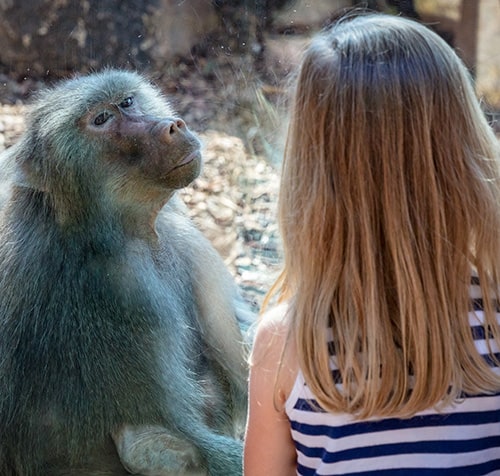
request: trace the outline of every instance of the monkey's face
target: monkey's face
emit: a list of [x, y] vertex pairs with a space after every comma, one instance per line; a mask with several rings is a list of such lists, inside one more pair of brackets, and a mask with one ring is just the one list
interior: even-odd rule
[[105, 71], [66, 81], [42, 92], [33, 106], [27, 120], [27, 130], [20, 143], [16, 157], [23, 185], [43, 192], [59, 215], [65, 218], [92, 214], [96, 210], [106, 210], [112, 215], [155, 215], [171, 197], [174, 190], [185, 186], [198, 176], [201, 164], [200, 144], [197, 138], [191, 133], [182, 119], [177, 118], [167, 102], [156, 88], [137, 73], [113, 70]]
[[158, 117], [155, 111], [148, 111], [147, 99], [138, 90], [135, 94], [125, 91], [117, 101], [100, 103], [91, 108], [83, 117], [79, 124], [85, 134], [98, 147], [102, 148], [102, 158], [115, 169], [121, 169], [129, 178], [132, 174], [137, 179], [142, 179], [170, 189], [177, 189], [185, 186], [199, 175], [201, 163], [200, 143], [188, 128], [182, 119], [170, 116], [171, 111], [166, 109], [166, 116]]

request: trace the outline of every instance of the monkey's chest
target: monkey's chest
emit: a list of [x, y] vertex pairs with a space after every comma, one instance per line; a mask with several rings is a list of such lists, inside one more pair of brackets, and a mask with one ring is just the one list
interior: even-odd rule
[[29, 414], [35, 414], [37, 421], [66, 433], [77, 427], [77, 434], [88, 434], [96, 431], [95, 421], [101, 422], [97, 428], [107, 431], [125, 420], [134, 425], [160, 420], [164, 410], [166, 389], [175, 381], [175, 371], [170, 371], [167, 363], [185, 359], [197, 331], [189, 322], [194, 311], [187, 304], [188, 300], [180, 287], [168, 287], [160, 283], [150, 284], [149, 288], [137, 282], [120, 292], [112, 289], [113, 283], [101, 279], [101, 286], [87, 295], [86, 286], [58, 295], [47, 296], [45, 301], [31, 308], [38, 310], [28, 315], [27, 309], [19, 320], [23, 325], [12, 336], [9, 375], [10, 382], [17, 390], [19, 401], [25, 402]]

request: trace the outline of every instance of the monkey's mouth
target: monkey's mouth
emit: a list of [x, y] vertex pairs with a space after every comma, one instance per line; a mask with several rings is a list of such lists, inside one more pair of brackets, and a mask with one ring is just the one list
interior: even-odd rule
[[177, 164], [171, 169], [171, 171], [175, 170], [188, 164], [194, 161], [195, 160], [200, 158], [200, 152], [199, 150], [195, 150], [195, 151], [189, 154], [185, 157]]

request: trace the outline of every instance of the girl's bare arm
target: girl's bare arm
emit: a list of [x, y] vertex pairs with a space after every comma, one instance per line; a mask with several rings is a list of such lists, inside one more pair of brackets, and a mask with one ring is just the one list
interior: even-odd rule
[[282, 309], [273, 311], [264, 317], [258, 329], [252, 353], [252, 361], [249, 380], [249, 408], [244, 453], [244, 476], [260, 476], [264, 475], [283, 476], [296, 475], [296, 453], [290, 430], [290, 424], [284, 409], [284, 404], [295, 379], [296, 371], [286, 357], [281, 365], [283, 349], [286, 339], [286, 328], [283, 324]]

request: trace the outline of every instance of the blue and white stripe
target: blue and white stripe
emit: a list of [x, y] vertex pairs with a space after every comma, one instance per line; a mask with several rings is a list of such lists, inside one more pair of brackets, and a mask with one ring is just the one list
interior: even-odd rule
[[[286, 405], [286, 412], [291, 424], [292, 437], [296, 445], [298, 461], [297, 474], [305, 476], [322, 475], [390, 476], [395, 475], [410, 476], [457, 476], [500, 475], [500, 392], [494, 395], [468, 396], [459, 402], [438, 411], [431, 409], [419, 413], [408, 419], [389, 418], [364, 420], [356, 420], [350, 415], [341, 413], [332, 414], [321, 411], [315, 406], [314, 397], [305, 383], [300, 371]], [[473, 285], [470, 296], [478, 300], [474, 302], [475, 312], [470, 314], [470, 322], [476, 346], [480, 354], [487, 358], [488, 347], [482, 322], [484, 317], [478, 292], [479, 286]], [[495, 355], [500, 356], [500, 349], [491, 339], [489, 343]], [[332, 358], [332, 371], [336, 369]], [[494, 369], [500, 373], [500, 367]]]

